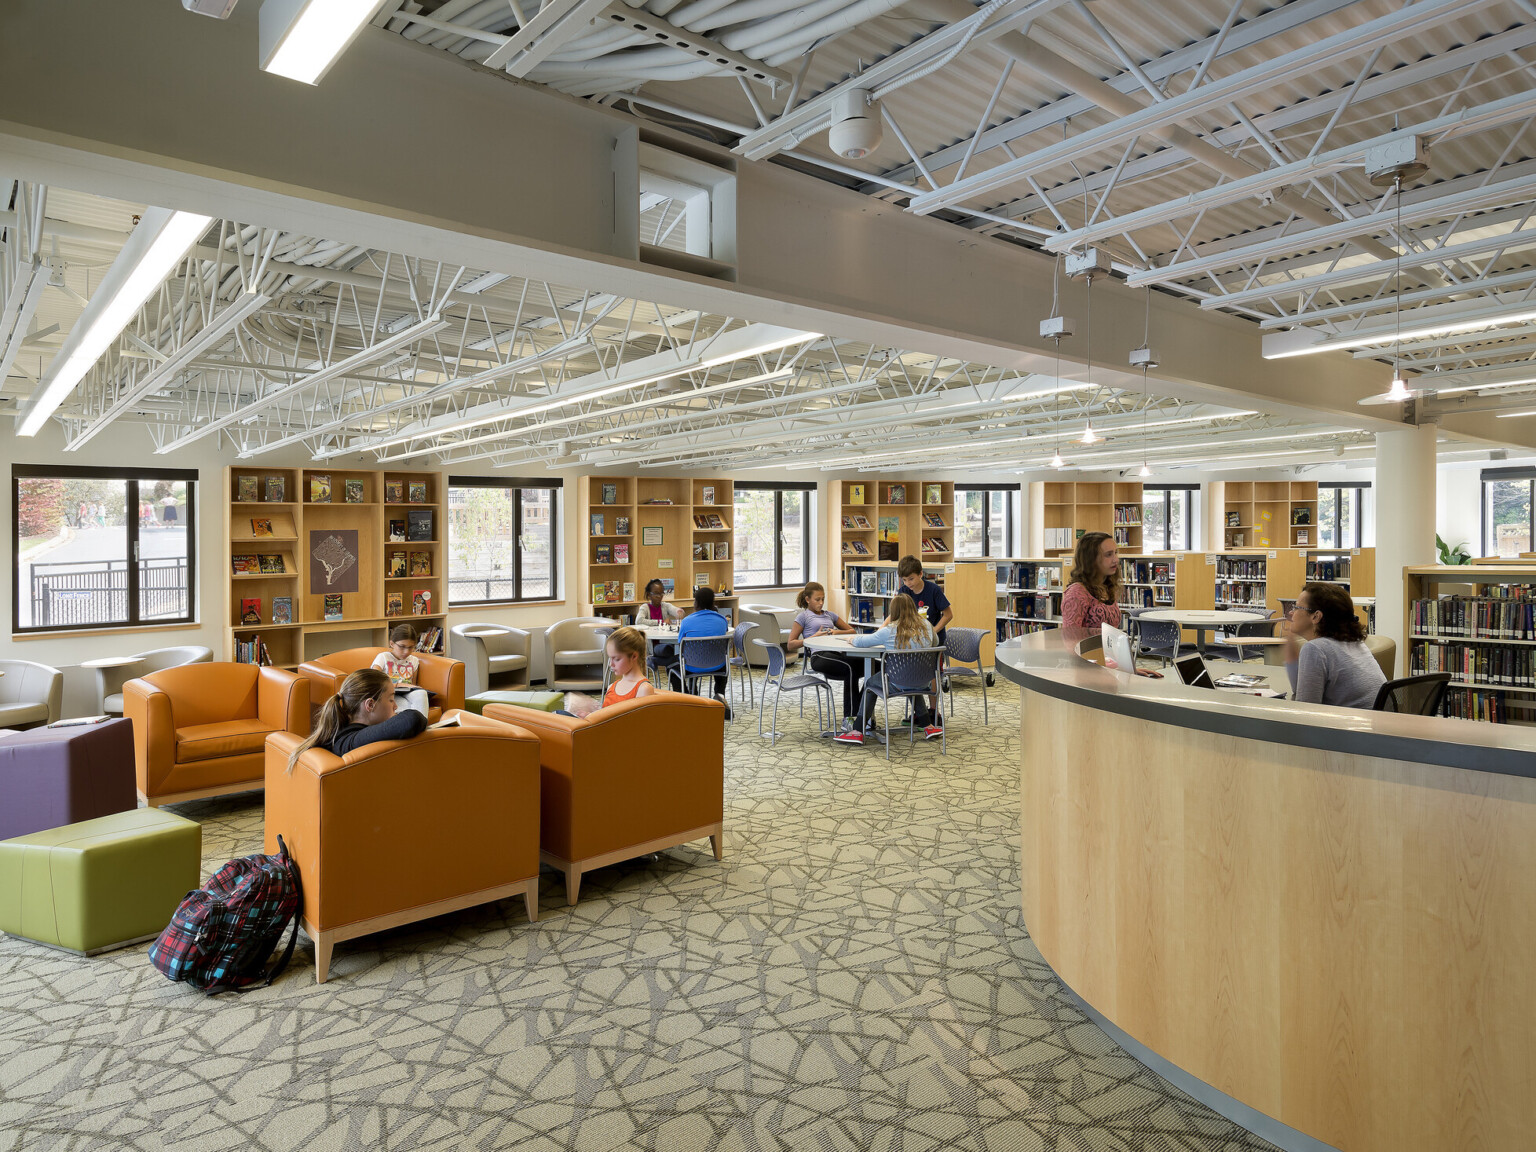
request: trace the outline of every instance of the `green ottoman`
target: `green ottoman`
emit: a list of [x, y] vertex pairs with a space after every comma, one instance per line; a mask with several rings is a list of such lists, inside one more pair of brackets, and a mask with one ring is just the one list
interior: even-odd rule
[[511, 705], [546, 712], [555, 712], [563, 707], [565, 696], [564, 692], [516, 690], [489, 690], [467, 698], [464, 708], [480, 715], [487, 704], [496, 703]]
[[141, 808], [0, 841], [0, 931], [88, 956], [156, 937], [164, 928], [181, 900], [201, 883], [201, 826], [162, 809]]

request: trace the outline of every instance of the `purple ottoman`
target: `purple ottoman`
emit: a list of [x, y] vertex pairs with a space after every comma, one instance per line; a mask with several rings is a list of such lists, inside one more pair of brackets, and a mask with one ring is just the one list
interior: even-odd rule
[[0, 736], [0, 841], [136, 808], [137, 802], [131, 721], [115, 718], [99, 724], [57, 729], [41, 728]]

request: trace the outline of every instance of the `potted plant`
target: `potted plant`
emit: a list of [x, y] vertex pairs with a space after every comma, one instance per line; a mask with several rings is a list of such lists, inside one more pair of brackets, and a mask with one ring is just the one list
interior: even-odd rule
[[1447, 545], [1437, 532], [1436, 541], [1440, 563], [1447, 566], [1462, 566], [1470, 564], [1471, 557], [1468, 543], [1464, 541], [1453, 548]]

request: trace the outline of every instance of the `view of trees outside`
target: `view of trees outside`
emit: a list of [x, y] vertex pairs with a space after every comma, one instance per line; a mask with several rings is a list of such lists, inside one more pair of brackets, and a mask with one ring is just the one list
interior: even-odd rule
[[556, 591], [554, 564], [554, 489], [520, 489], [522, 524], [522, 545], [521, 598], [554, 598]]
[[1194, 514], [1192, 494], [1188, 489], [1162, 489], [1143, 487], [1142, 546], [1144, 551], [1181, 550], [1192, 546], [1190, 529]]
[[137, 524], [139, 543], [139, 601], [136, 615], [139, 620], [180, 619], [190, 615], [187, 534], [188, 483], [181, 481], [139, 481], [136, 507], [129, 508], [130, 483], [124, 479], [64, 477], [16, 480], [18, 590], [17, 623], [20, 628], [67, 625], [86, 626], [129, 622], [128, 595], [129, 517]]
[[1532, 480], [1527, 479], [1490, 481], [1484, 482], [1484, 495], [1486, 506], [1485, 524], [1488, 537], [1484, 541], [1484, 554], [1492, 553], [1505, 558], [1517, 557], [1521, 552], [1531, 551]]
[[1317, 544], [1321, 547], [1352, 548], [1359, 546], [1359, 521], [1361, 514], [1362, 490], [1358, 488], [1342, 488], [1319, 486], [1319, 495]]
[[734, 571], [737, 588], [774, 586], [779, 582], [775, 568], [774, 535], [775, 531], [774, 494], [772, 490], [735, 488]]
[[[449, 540], [449, 604], [489, 601], [555, 597], [554, 551], [554, 490], [541, 488], [450, 486], [448, 504]], [[513, 537], [517, 529], [514, 500], [520, 505], [522, 516], [522, 588], [517, 587]]]
[[783, 584], [802, 583], [807, 577], [805, 573], [807, 558], [804, 554], [804, 519], [807, 494], [802, 491], [785, 490], [781, 493], [782, 539], [782, 566], [777, 583]]
[[1167, 550], [1166, 500], [1164, 491], [1144, 489], [1143, 498], [1142, 530], [1143, 550], [1148, 551]]
[[956, 486], [953, 519], [955, 529], [955, 554], [960, 557], [1003, 556], [1008, 554], [1009, 544], [1007, 540], [1009, 492], [961, 488]]

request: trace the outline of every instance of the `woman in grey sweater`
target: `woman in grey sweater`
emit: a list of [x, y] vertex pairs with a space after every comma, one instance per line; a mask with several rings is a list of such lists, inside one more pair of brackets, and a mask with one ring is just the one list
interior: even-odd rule
[[[1301, 591], [1289, 615], [1284, 658], [1294, 701], [1369, 709], [1373, 707], [1378, 690], [1387, 678], [1364, 642], [1365, 629], [1355, 613], [1350, 596], [1337, 584], [1307, 583]], [[1303, 647], [1298, 642], [1298, 638], [1308, 641]]]

